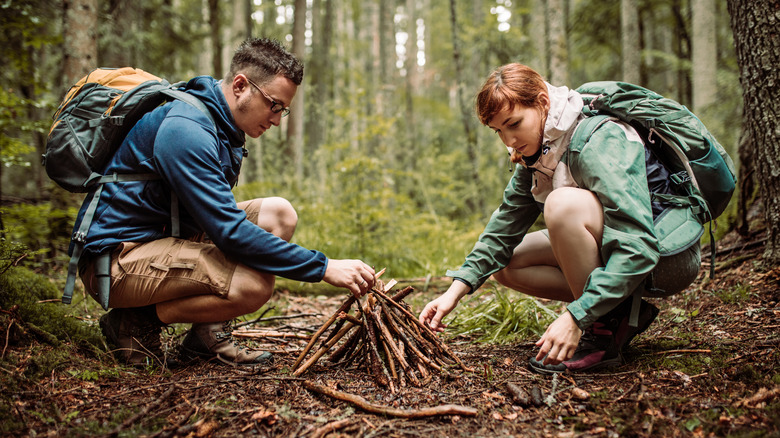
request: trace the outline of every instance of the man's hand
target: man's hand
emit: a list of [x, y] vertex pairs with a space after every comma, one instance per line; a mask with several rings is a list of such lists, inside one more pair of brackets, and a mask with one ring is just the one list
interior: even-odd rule
[[360, 260], [339, 260], [329, 259], [323, 281], [335, 286], [349, 289], [356, 298], [358, 298], [366, 294], [374, 285], [375, 277], [375, 270]]
[[461, 281], [454, 281], [449, 289], [443, 294], [426, 305], [419, 316], [419, 321], [424, 324], [428, 323], [433, 331], [438, 332], [443, 332], [447, 326], [441, 322], [443, 318], [451, 312], [457, 305], [460, 299], [469, 292], [469, 287]]
[[569, 359], [573, 356], [583, 332], [577, 325], [574, 319], [570, 313], [566, 311], [551, 324], [541, 338], [536, 343], [540, 348], [535, 360], [540, 361], [544, 358], [543, 364], [547, 365], [549, 364], [556, 365]]

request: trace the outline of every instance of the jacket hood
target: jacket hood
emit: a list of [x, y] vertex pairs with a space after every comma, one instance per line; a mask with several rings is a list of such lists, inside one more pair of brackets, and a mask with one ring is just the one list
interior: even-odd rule
[[556, 141], [565, 133], [574, 127], [577, 123], [583, 107], [583, 100], [579, 93], [564, 86], [557, 87], [546, 82], [551, 105], [544, 128], [544, 132], [543, 143], [547, 144]]
[[199, 76], [190, 80], [184, 87], [187, 92], [196, 96], [207, 106], [215, 122], [228, 138], [230, 144], [236, 147], [245, 145], [245, 134], [237, 128], [231, 111], [222, 90], [222, 81], [213, 78], [209, 76]]

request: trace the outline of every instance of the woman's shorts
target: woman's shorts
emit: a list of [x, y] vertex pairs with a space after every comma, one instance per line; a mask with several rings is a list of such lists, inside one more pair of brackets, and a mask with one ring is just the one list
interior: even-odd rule
[[[239, 262], [229, 258], [209, 240], [202, 236], [191, 240], [170, 237], [148, 242], [123, 242], [111, 254], [111, 280], [109, 306], [118, 308], [129, 307], [138, 307], [190, 296], [209, 294], [225, 297], [228, 293], [235, 270]], [[92, 263], [87, 263], [81, 275], [86, 291], [97, 300], [97, 284]], [[248, 220], [257, 224], [262, 198], [239, 203], [238, 207], [246, 211]]]

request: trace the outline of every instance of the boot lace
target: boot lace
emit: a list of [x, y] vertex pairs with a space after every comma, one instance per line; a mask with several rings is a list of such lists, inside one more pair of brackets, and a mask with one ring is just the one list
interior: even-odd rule
[[225, 342], [230, 342], [239, 352], [248, 350], [239, 344], [237, 339], [233, 335], [234, 328], [233, 324], [233, 320], [228, 320], [223, 323], [221, 332], [215, 333], [215, 338], [218, 344], [221, 344]]

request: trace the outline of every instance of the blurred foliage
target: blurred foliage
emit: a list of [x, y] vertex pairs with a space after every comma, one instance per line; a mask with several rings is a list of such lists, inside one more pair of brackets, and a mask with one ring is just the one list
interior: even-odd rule
[[16, 132], [30, 132], [41, 124], [30, 120], [22, 115], [26, 112], [26, 107], [31, 103], [24, 99], [20, 98], [14, 93], [0, 86], [0, 166], [7, 167], [13, 166], [30, 167], [29, 156], [34, 149], [30, 144], [10, 134]]
[[[540, 43], [538, 2], [529, 0], [471, 2], [455, 1], [466, 105], [477, 134], [478, 162], [469, 163], [460, 106], [456, 97], [455, 69], [449, 1], [432, 1], [416, 11], [417, 29], [423, 39], [424, 65], [416, 67], [411, 98], [405, 79], [396, 68], [390, 84], [380, 84], [371, 38], [375, 2], [356, 0], [336, 3], [342, 21], [333, 23], [333, 45], [326, 55], [306, 52], [304, 86], [306, 114], [316, 105], [325, 110], [323, 129], [315, 151], [304, 138], [304, 176], [298, 178], [286, 155], [286, 122], [257, 139], [246, 139], [250, 155], [245, 161], [241, 183], [235, 191], [238, 200], [271, 196], [285, 196], [296, 208], [301, 219], [293, 241], [336, 258], [360, 258], [399, 277], [437, 276], [460, 265], [500, 200], [508, 178], [506, 151], [495, 133], [477, 123], [471, 105], [484, 78], [492, 69], [509, 62], [523, 62], [544, 73], [546, 66]], [[14, 206], [5, 203], [0, 213], [6, 239], [35, 249], [21, 264], [51, 274], [60, 281], [70, 230], [53, 224], [74, 219], [80, 196], [61, 199], [49, 186], [39, 162], [42, 137], [67, 84], [62, 84], [62, 3], [51, 0], [21, 0], [0, 4], [0, 28], [5, 42], [0, 49], [0, 61], [7, 68], [0, 72], [0, 149], [2, 156], [2, 195], [14, 197]], [[175, 81], [200, 74], [223, 75], [211, 70], [208, 18], [200, 1], [151, 0], [137, 5], [119, 2], [100, 2], [98, 34], [98, 63], [133, 65]], [[637, 1], [642, 23], [644, 85], [670, 97], [680, 99], [690, 75], [690, 60], [671, 49], [690, 33], [689, 2], [675, 0]], [[569, 3], [569, 70], [572, 88], [586, 81], [620, 78], [620, 8], [609, 2], [580, 0]], [[718, 104], [696, 113], [735, 158], [740, 130], [742, 103], [726, 5], [716, 1], [718, 56]], [[255, 4], [252, 34], [276, 38], [290, 45], [292, 0]], [[327, 56], [333, 72], [328, 72], [326, 102], [315, 102], [315, 87], [306, 86], [316, 73], [312, 56]], [[225, 36], [239, 31], [233, 28], [235, 7], [220, 7], [220, 18]], [[733, 207], [718, 222], [716, 238], [731, 228]], [[506, 30], [498, 31], [502, 10], [511, 12]], [[477, 196], [484, 201], [485, 209], [475, 210], [466, 201]], [[225, 40], [225, 60], [233, 49]], [[398, 18], [406, 6], [398, 5]], [[476, 165], [478, 181], [471, 177]], [[376, 112], [380, 100], [384, 111]]]
[[70, 206], [67, 210], [53, 209], [49, 202], [36, 204], [21, 203], [4, 207], [0, 210], [3, 222], [7, 226], [2, 231], [7, 241], [21, 244], [28, 248], [33, 249], [24, 261], [24, 265], [32, 268], [41, 269], [50, 268], [64, 264], [67, 259], [66, 253], [70, 240], [70, 235], [61, 235], [52, 239], [52, 225], [64, 220], [72, 224], [78, 210], [77, 206]]

